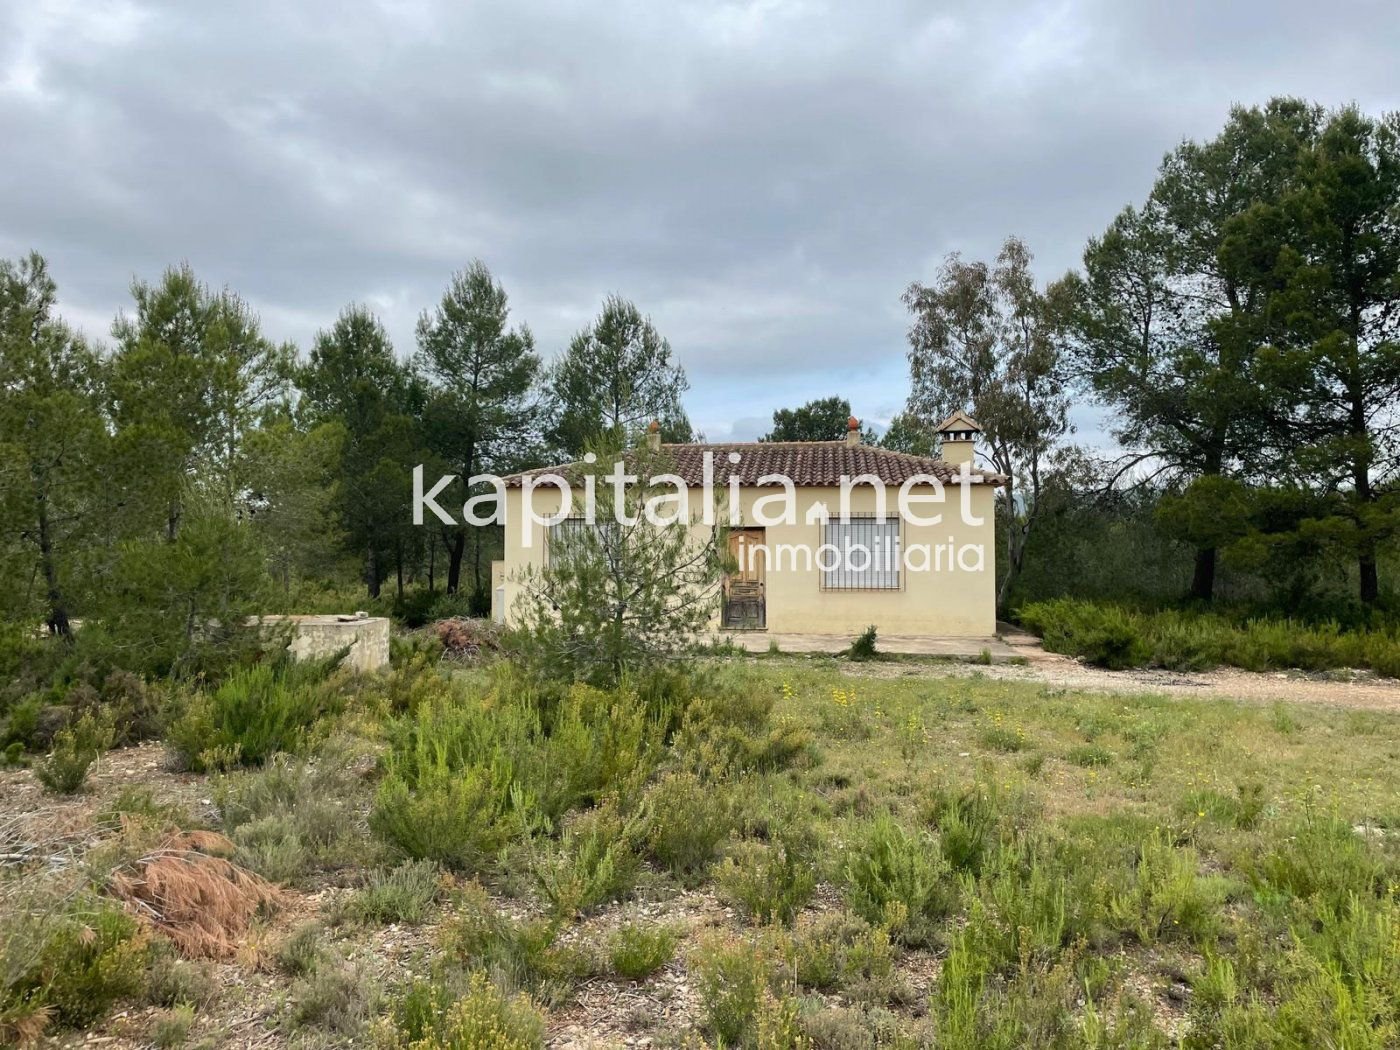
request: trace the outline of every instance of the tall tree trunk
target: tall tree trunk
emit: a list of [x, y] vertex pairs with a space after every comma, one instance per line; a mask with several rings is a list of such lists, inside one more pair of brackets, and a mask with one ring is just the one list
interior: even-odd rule
[[1378, 568], [1374, 550], [1364, 550], [1359, 558], [1358, 565], [1360, 580], [1360, 596], [1362, 601], [1368, 605], [1375, 604], [1379, 599], [1379, 583]]
[[474, 528], [473, 542], [473, 598], [479, 605], [489, 589], [489, 583], [483, 586], [482, 575], [482, 565], [483, 527]]
[[[1193, 600], [1209, 603], [1213, 601], [1218, 552], [1215, 547], [1205, 548], [1196, 549], [1193, 575], [1189, 596]], [[1202, 476], [1219, 476], [1223, 473], [1225, 458], [1224, 453], [1227, 431], [1223, 425], [1217, 425], [1212, 434], [1213, 447], [1209, 450]]]
[[449, 548], [449, 563], [446, 590], [448, 594], [458, 594], [465, 543], [465, 533], [459, 529], [453, 536]]
[[398, 600], [402, 601], [404, 594], [405, 585], [404, 564], [402, 542], [396, 544], [395, 558], [396, 566], [396, 592]]
[[1014, 481], [1008, 471], [1008, 479], [1004, 491], [1004, 503], [1006, 507], [1006, 542], [1007, 566], [996, 599], [997, 613], [1003, 612], [1010, 589], [1020, 568], [1022, 544], [1018, 542], [1019, 521], [1016, 513]]
[[1213, 591], [1216, 572], [1217, 548], [1198, 548], [1195, 555], [1195, 561], [1190, 593], [1191, 598], [1209, 603], [1213, 598]]
[[437, 538], [435, 533], [430, 532], [428, 536], [428, 559], [427, 574], [428, 588], [430, 593], [435, 593], [435, 558], [437, 543]]
[[376, 599], [380, 596], [381, 586], [380, 573], [376, 551], [372, 545], [367, 550], [365, 573], [365, 579], [368, 591], [368, 596], [372, 599]]
[[[1366, 397], [1362, 383], [1356, 378], [1349, 384], [1350, 404], [1349, 412], [1352, 447], [1356, 450], [1352, 467], [1357, 509], [1356, 525], [1360, 533], [1358, 540], [1358, 571], [1360, 600], [1370, 606], [1379, 600], [1379, 580], [1374, 537], [1367, 533], [1366, 511], [1375, 498], [1370, 475], [1371, 457], [1369, 432], [1366, 415]], [[1359, 350], [1355, 337], [1352, 343], [1353, 362], [1352, 377], [1360, 377]], [[1354, 311], [1352, 325], [1359, 326], [1359, 315]]]
[[71, 641], [71, 627], [61, 589], [53, 547], [46, 498], [41, 492], [36, 492], [38, 519], [38, 540], [42, 569], [45, 581], [48, 607], [47, 625], [50, 632]]

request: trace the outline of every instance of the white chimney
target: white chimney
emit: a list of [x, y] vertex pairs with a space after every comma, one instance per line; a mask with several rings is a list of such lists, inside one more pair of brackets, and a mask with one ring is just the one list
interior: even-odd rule
[[975, 462], [975, 440], [981, 429], [975, 420], [962, 410], [958, 410], [938, 425], [935, 431], [939, 434], [941, 447], [940, 458], [953, 465], [965, 464], [972, 466]]

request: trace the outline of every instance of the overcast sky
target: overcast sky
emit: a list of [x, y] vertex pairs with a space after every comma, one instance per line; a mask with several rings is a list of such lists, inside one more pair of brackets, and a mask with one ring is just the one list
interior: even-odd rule
[[0, 6], [0, 256], [36, 248], [49, 256], [68, 318], [104, 337], [133, 277], [155, 278], [166, 265], [187, 258], [206, 282], [233, 287], [254, 303], [269, 334], [306, 346], [348, 301], [369, 302], [406, 355], [417, 314], [437, 299], [451, 272], [479, 256], [495, 271], [547, 357], [557, 352], [611, 291], [634, 299], [669, 339], [691, 379], [690, 416], [711, 439], [756, 437], [775, 407], [842, 393], [862, 418], [883, 423], [904, 401], [906, 315], [898, 297], [911, 280], [930, 278], [948, 251], [989, 258], [1008, 232], [1026, 238], [1046, 279], [1076, 265], [1085, 240], [1148, 190], [1161, 155], [1183, 138], [1212, 135], [1234, 102], [1258, 103], [1283, 92], [1378, 111], [1400, 108], [1400, 9], [1393, 0], [996, 3], [544, 3], [418, 2], [137, 3], [31, 1]]

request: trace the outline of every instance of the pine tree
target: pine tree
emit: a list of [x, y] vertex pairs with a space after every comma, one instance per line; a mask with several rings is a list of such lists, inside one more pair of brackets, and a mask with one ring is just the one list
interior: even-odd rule
[[591, 443], [602, 441], [619, 445], [634, 444], [652, 420], [661, 421], [663, 441], [690, 440], [691, 427], [680, 401], [689, 385], [682, 368], [672, 361], [670, 345], [632, 302], [609, 295], [596, 321], [575, 336], [565, 353], [550, 369], [548, 383], [554, 410], [552, 438], [560, 453], [576, 458]]
[[34, 252], [19, 262], [0, 261], [0, 430], [0, 517], [5, 545], [12, 553], [17, 571], [5, 577], [21, 584], [27, 597], [37, 576], [43, 593], [39, 605], [50, 631], [68, 637], [73, 599], [85, 553], [102, 543], [101, 513], [108, 440], [104, 416], [103, 370], [96, 353], [55, 314], [56, 287], [41, 256]]
[[[473, 475], [489, 473], [503, 474], [527, 464], [538, 420], [534, 395], [540, 364], [528, 326], [509, 327], [508, 295], [483, 262], [477, 260], [455, 275], [435, 311], [423, 313], [418, 323], [418, 367], [430, 384], [424, 416], [428, 447], [466, 484]], [[443, 527], [443, 540], [449, 556], [447, 592], [458, 592], [464, 555], [470, 542], [473, 555], [472, 589], [478, 603], [484, 601], [489, 579], [482, 578], [481, 555], [491, 539], [480, 534], [483, 528], [464, 524]]]

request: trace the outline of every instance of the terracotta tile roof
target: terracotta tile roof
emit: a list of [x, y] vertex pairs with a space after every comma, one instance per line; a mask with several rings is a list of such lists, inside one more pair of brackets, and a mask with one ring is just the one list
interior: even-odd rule
[[[713, 452], [714, 485], [727, 485], [731, 476], [737, 476], [741, 485], [754, 485], [763, 475], [785, 475], [798, 487], [839, 487], [842, 477], [854, 478], [864, 474], [874, 475], [889, 485], [897, 486], [917, 474], [932, 475], [947, 485], [957, 475], [958, 467], [941, 459], [916, 456], [864, 445], [849, 446], [845, 441], [820, 442], [764, 442], [684, 444], [662, 444], [662, 455], [672, 460], [668, 468], [657, 468], [677, 475], [692, 487], [703, 484], [704, 453]], [[506, 476], [506, 485], [518, 488], [524, 475], [574, 472], [578, 464], [565, 464]], [[1006, 479], [997, 473], [983, 472], [981, 484], [1003, 485]], [[740, 462], [731, 465], [728, 454], [737, 452]]]

